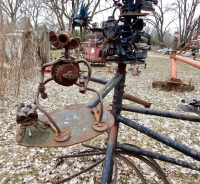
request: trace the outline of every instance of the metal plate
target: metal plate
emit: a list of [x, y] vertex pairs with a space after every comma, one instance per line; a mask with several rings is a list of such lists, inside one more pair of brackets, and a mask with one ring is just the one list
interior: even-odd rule
[[[44, 123], [39, 122], [37, 127], [31, 126], [31, 132], [32, 136], [30, 138], [29, 135], [28, 128], [24, 129], [24, 131], [20, 128], [17, 133], [16, 137], [18, 144], [30, 147], [61, 147], [73, 145], [79, 143], [84, 142], [97, 136], [101, 134], [106, 131], [96, 131], [93, 129], [93, 125], [96, 121], [95, 117], [90, 108], [88, 108], [83, 105], [70, 105], [63, 109], [50, 112], [51, 116], [57, 124], [61, 131], [68, 131], [70, 135], [69, 139], [63, 142], [59, 142], [54, 139], [55, 131], [49, 126], [45, 127]], [[108, 130], [112, 127], [114, 123], [114, 118], [112, 114], [108, 111], [104, 110], [103, 114], [102, 121], [108, 123]], [[38, 117], [42, 122], [49, 121], [47, 117], [45, 115]]]

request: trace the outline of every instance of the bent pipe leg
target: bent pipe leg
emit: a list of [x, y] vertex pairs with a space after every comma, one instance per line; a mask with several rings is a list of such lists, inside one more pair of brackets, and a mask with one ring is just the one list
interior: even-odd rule
[[156, 132], [152, 130], [133, 121], [121, 116], [119, 116], [118, 115], [117, 120], [128, 126], [133, 128], [138, 131], [145, 134], [146, 135], [153, 138], [154, 139], [165, 144], [178, 151], [184, 153], [184, 154], [193, 158], [199, 161], [200, 161], [200, 153], [190, 148], [175, 141]]

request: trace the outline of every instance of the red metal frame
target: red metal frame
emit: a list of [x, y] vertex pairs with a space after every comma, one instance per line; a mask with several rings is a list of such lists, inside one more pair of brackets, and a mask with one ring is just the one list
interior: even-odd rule
[[177, 77], [177, 60], [181, 61], [188, 64], [200, 69], [200, 62], [192, 59], [186, 58], [182, 56], [178, 55], [174, 53], [170, 55], [170, 57], [172, 60], [171, 75], [171, 79], [176, 79]]

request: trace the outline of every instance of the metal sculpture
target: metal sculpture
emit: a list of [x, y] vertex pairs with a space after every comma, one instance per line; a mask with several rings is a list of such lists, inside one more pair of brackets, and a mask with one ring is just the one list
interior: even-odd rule
[[[165, 90], [171, 91], [171, 90], [183, 92], [186, 91], [192, 91], [196, 88], [194, 86], [189, 83], [190, 84], [187, 84], [183, 83], [181, 79], [177, 78], [177, 60], [178, 60], [185, 63], [200, 69], [200, 64], [199, 62], [192, 59], [187, 58], [180, 55], [183, 51], [188, 49], [191, 45], [189, 44], [185, 45], [185, 42], [182, 42], [179, 47], [177, 45], [178, 39], [176, 36], [174, 39], [174, 47], [175, 49], [171, 51], [170, 57], [171, 59], [171, 76], [169, 80], [162, 82], [164, 81], [155, 81], [152, 83], [152, 87], [158, 87]], [[176, 48], [181, 49], [179, 51], [177, 50], [176, 49]], [[175, 46], [176, 44], [176, 47]]]
[[[118, 0], [113, 2], [122, 9], [122, 13], [118, 19], [124, 24], [120, 25], [116, 22], [112, 16], [104, 25], [104, 36], [107, 46], [101, 53], [105, 60], [111, 62], [117, 62], [117, 72], [110, 81], [90, 76], [92, 71], [90, 66], [86, 60], [77, 60], [69, 55], [68, 49], [74, 48], [78, 46], [79, 41], [71, 36], [69, 32], [64, 32], [58, 36], [54, 33], [50, 32], [50, 39], [52, 44], [62, 44], [65, 49], [65, 54], [54, 61], [50, 63], [43, 65], [41, 71], [41, 79], [36, 96], [34, 109], [27, 105], [26, 111], [23, 104], [18, 108], [17, 121], [19, 125], [19, 129], [17, 133], [17, 140], [19, 144], [27, 146], [52, 147], [67, 146], [83, 142], [96, 136], [106, 131], [108, 135], [105, 148], [83, 144], [84, 146], [91, 149], [76, 154], [60, 156], [58, 158], [58, 166], [64, 158], [89, 156], [98, 155], [105, 155], [103, 158], [97, 161], [89, 167], [69, 177], [54, 183], [62, 183], [91, 169], [103, 162], [103, 170], [101, 179], [101, 183], [104, 184], [117, 181], [117, 165], [116, 158], [121, 159], [133, 169], [143, 184], [147, 183], [144, 177], [140, 171], [129, 158], [125, 157], [124, 155], [137, 158], [151, 167], [157, 173], [164, 183], [169, 183], [163, 171], [154, 159], [200, 171], [200, 166], [192, 163], [139, 148], [132, 144], [122, 144], [117, 141], [120, 122], [184, 154], [196, 160], [200, 161], [200, 153], [186, 146], [181, 144], [121, 115], [121, 111], [126, 111], [151, 115], [191, 121], [200, 122], [200, 117], [150, 109], [150, 103], [133, 96], [125, 93], [126, 69], [127, 64], [136, 62], [147, 55], [143, 52], [139, 54], [137, 50], [133, 46], [145, 33], [141, 32], [143, 21], [140, 17], [148, 14], [140, 12], [143, 7], [152, 10], [152, 3], [156, 3], [156, 1], [142, 1], [124, 0], [120, 4]], [[97, 95], [90, 99], [86, 104], [70, 105], [63, 109], [48, 113], [39, 103], [39, 93], [43, 99], [48, 97], [45, 91], [45, 85], [50, 81], [54, 81], [60, 85], [68, 87], [74, 85], [78, 85], [80, 93], [84, 93], [88, 90], [96, 92]], [[103, 106], [103, 99], [114, 87], [113, 102], [111, 106]], [[87, 85], [90, 80], [104, 85], [99, 91], [89, 88]], [[52, 65], [51, 77], [44, 81], [44, 67]], [[143, 105], [144, 108], [127, 105], [122, 104], [124, 98]], [[88, 68], [88, 75], [82, 75], [79, 63], [84, 63]], [[45, 115], [38, 117], [36, 111], [37, 107]]]

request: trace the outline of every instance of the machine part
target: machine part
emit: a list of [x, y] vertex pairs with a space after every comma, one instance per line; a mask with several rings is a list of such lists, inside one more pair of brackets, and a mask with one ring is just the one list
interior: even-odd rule
[[[79, 143], [84, 142], [99, 135], [105, 131], [96, 131], [93, 129], [93, 125], [96, 121], [95, 115], [91, 113], [91, 109], [80, 104], [81, 105], [69, 105], [63, 109], [54, 111], [49, 113], [51, 117], [52, 117], [63, 134], [58, 133], [54, 134], [56, 130], [53, 129], [54, 124], [51, 128], [51, 123], [48, 118], [44, 115], [39, 117], [38, 126], [31, 126], [31, 132], [32, 136], [29, 137], [27, 128], [21, 127], [17, 132], [17, 138], [18, 144], [30, 147], [61, 147], [73, 145]], [[107, 130], [113, 126], [114, 122], [114, 118], [112, 114], [108, 111], [104, 109], [103, 114], [102, 121], [108, 124]], [[67, 130], [70, 134], [69, 138], [65, 141], [63, 141], [67, 136], [66, 132], [62, 132]], [[38, 127], [43, 128], [44, 131], [39, 130]], [[59, 134], [61, 135], [59, 138]]]
[[44, 84], [42, 83], [40, 83], [38, 87], [38, 90], [41, 95], [42, 99], [46, 99], [48, 96], [46, 92], [45, 94], [45, 89], [46, 89]]
[[58, 63], [60, 64], [53, 65], [52, 70], [52, 77], [56, 83], [57, 83], [64, 86], [70, 86], [74, 84], [75, 84], [79, 77], [79, 67], [77, 65], [73, 64], [64, 64]]
[[54, 125], [49, 121], [44, 122], [45, 126], [46, 125], [52, 126], [50, 127], [55, 131], [54, 138], [56, 141], [61, 142], [65, 141], [70, 137], [70, 133], [68, 131], [64, 130], [63, 130], [60, 132], [58, 132]]
[[152, 82], [152, 87], [155, 88], [159, 88], [163, 90], [170, 91], [176, 91], [181, 92], [188, 91], [192, 91], [196, 88], [194, 86], [190, 84], [186, 84], [182, 83], [183, 82], [179, 79], [172, 79], [174, 80], [166, 81], [156, 81]]
[[94, 115], [96, 119], [95, 123], [93, 123], [93, 126], [94, 130], [99, 131], [103, 131], [107, 130], [109, 125], [107, 123], [100, 120], [99, 110], [96, 108], [92, 108], [91, 112], [95, 114]]
[[101, 132], [103, 131], [103, 132], [108, 129], [108, 125], [109, 126], [106, 122], [98, 122], [96, 121], [93, 125], [94, 130]]
[[51, 44], [55, 47], [58, 47], [59, 44], [57, 35], [56, 34], [54, 31], [50, 31], [49, 34], [49, 40]]

